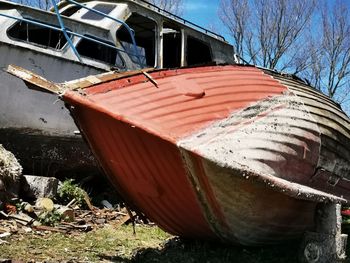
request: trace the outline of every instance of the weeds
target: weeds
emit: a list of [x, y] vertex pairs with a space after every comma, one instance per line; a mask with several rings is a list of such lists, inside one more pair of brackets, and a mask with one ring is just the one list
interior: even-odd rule
[[58, 224], [62, 219], [62, 215], [59, 213], [55, 209], [52, 211], [45, 211], [41, 213], [38, 217], [38, 221], [42, 224], [48, 226], [54, 226]]
[[81, 207], [85, 206], [85, 191], [76, 184], [74, 184], [74, 180], [73, 179], [69, 179], [64, 181], [58, 190], [57, 197], [58, 201], [64, 204], [68, 204], [71, 200], [75, 199], [78, 206]]

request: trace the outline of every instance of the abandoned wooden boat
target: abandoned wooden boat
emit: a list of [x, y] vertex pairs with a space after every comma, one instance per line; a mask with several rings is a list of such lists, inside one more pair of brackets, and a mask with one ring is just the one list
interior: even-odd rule
[[[167, 68], [210, 62], [233, 62], [233, 48], [220, 36], [164, 11], [141, 0], [89, 1], [63, 1], [49, 12], [0, 0], [0, 69], [12, 63], [25, 68], [56, 82], [63, 82], [111, 70], [124, 71], [148, 67]], [[0, 143], [13, 152], [21, 161], [26, 173], [52, 174], [60, 170], [91, 169], [95, 164], [92, 155], [78, 133], [78, 129], [61, 101], [54, 95], [27, 88], [22, 82], [3, 71], [0, 71]]]
[[303, 82], [274, 72], [250, 66], [228, 65], [162, 70], [132, 75], [96, 76], [94, 83], [84, 79], [62, 85], [46, 82], [33, 74], [14, 68], [8, 70], [30, 83], [61, 94], [95, 155], [111, 181], [126, 200], [168, 232], [185, 237], [216, 238], [241, 244], [258, 245], [278, 242], [299, 237], [314, 226], [314, 215], [317, 204], [323, 202], [347, 202], [350, 198], [349, 170], [350, 166], [350, 121], [338, 105]]

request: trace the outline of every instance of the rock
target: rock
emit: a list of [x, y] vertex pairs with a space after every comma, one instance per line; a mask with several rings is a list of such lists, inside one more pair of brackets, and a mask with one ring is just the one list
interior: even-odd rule
[[40, 210], [48, 211], [49, 212], [53, 211], [54, 207], [54, 205], [53, 201], [49, 198], [41, 198], [37, 199], [37, 200], [35, 204], [35, 207]]
[[75, 217], [74, 214], [74, 210], [68, 207], [62, 206], [58, 208], [57, 209], [56, 211], [60, 214], [64, 221], [66, 221], [70, 222], [74, 221]]
[[25, 175], [23, 176], [24, 180], [22, 182], [22, 190], [25, 195], [29, 198], [33, 198], [35, 199], [44, 197], [49, 198], [56, 196], [59, 182], [57, 178], [51, 177], [45, 177], [29, 175]]
[[113, 205], [108, 201], [106, 200], [102, 200], [101, 203], [105, 209], [106, 208], [109, 209], [113, 209]]
[[20, 182], [22, 174], [22, 168], [15, 157], [12, 153], [8, 151], [0, 144], [0, 200], [4, 200], [9, 198], [18, 196], [20, 188]]
[[108, 220], [102, 218], [100, 219], [95, 220], [96, 225], [97, 224], [101, 224], [99, 225], [104, 224], [107, 222], [107, 221]]

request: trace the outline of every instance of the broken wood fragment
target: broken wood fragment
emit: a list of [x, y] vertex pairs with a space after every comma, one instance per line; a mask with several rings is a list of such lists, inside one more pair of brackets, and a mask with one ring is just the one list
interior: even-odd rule
[[113, 227], [117, 229], [118, 228], [122, 226], [124, 224], [129, 220], [130, 220], [130, 215], [128, 214], [124, 216], [118, 221], [119, 222], [113, 224]]
[[92, 212], [94, 209], [93, 205], [92, 205], [89, 197], [85, 191], [84, 192], [84, 199], [88, 207]]
[[26, 82], [34, 85], [45, 90], [53, 93], [58, 94], [62, 92], [62, 88], [58, 85], [52, 82], [47, 80], [39, 75], [18, 66], [13, 65], [9, 65], [7, 68], [7, 72], [13, 75], [18, 77]]
[[69, 207], [73, 205], [75, 202], [76, 204], [76, 199], [74, 198], [65, 206]]
[[16, 222], [26, 226], [26, 225], [30, 224], [35, 221], [34, 220], [33, 218], [23, 213], [18, 213], [20, 214], [10, 214], [9, 217], [10, 218], [15, 220]]
[[147, 68], [145, 69], [132, 71], [120, 72], [113, 71], [96, 75], [92, 77], [90, 76], [75, 80], [63, 83], [62, 86], [63, 86], [71, 90], [85, 89], [94, 85], [99, 84], [123, 78], [132, 76], [146, 72], [154, 71], [156, 69], [152, 68]]
[[9, 232], [9, 229], [8, 228], [4, 228], [0, 227], [0, 233], [4, 233]]
[[[147, 74], [146, 72], [154, 71], [154, 68], [148, 68], [140, 70], [122, 72], [118, 72], [114, 71], [92, 76], [88, 76], [80, 79], [70, 81], [63, 83], [56, 83], [49, 81], [35, 73], [15, 65], [9, 65], [6, 70], [9, 73], [19, 78], [28, 83], [52, 93], [59, 94], [63, 93], [67, 89], [71, 90], [75, 90], [87, 88], [93, 85], [104, 83], [110, 81], [132, 76], [139, 74]], [[152, 78], [151, 82], [157, 86], [156, 82]]]
[[158, 86], [158, 82], [152, 78], [152, 76], [147, 73], [148, 72], [142, 71], [142, 73], [145, 77], [146, 75], [146, 78], [150, 80], [151, 83], [155, 85], [156, 88], [160, 88]]
[[68, 221], [70, 222], [74, 221], [75, 217], [73, 209], [68, 207], [59, 207], [56, 211], [60, 214], [64, 221]]

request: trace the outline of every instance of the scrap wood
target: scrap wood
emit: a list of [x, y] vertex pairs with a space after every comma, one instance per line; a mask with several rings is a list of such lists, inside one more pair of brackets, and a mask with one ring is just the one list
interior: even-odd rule
[[90, 212], [92, 211], [88, 211], [86, 212], [82, 213], [84, 214], [79, 215], [80, 218], [82, 218], [92, 213]]
[[118, 215], [120, 215], [124, 216], [128, 214], [127, 212], [122, 212], [116, 211], [114, 212]]
[[[131, 219], [133, 221], [134, 216], [135, 218], [136, 213], [129, 210], [129, 209], [125, 209], [127, 210], [127, 214], [122, 217], [117, 223], [113, 224], [114, 227], [118, 228], [124, 224], [129, 220]], [[134, 221], [133, 223], [133, 229], [134, 227]]]
[[87, 193], [84, 191], [84, 199], [89, 209], [92, 211], [94, 210], [94, 208], [90, 201], [90, 199]]
[[25, 69], [18, 66], [13, 65], [9, 65], [6, 70], [9, 73], [29, 83], [48, 91], [53, 93], [58, 94], [62, 92], [62, 87], [59, 85], [50, 81], [49, 81], [42, 77], [37, 74]]
[[80, 79], [74, 80], [60, 84], [63, 86], [72, 90], [84, 89], [96, 84], [100, 84], [111, 81], [119, 79], [133, 76], [141, 73], [146, 72], [154, 71], [156, 69], [152, 68], [144, 68], [146, 69], [131, 71], [121, 72], [113, 71], [92, 76], [85, 77]]
[[157, 81], [153, 79], [151, 75], [144, 71], [142, 71], [142, 73], [145, 77], [146, 75], [147, 80], [148, 78], [152, 84], [157, 88], [160, 88], [158, 87], [158, 83]]
[[74, 198], [65, 206], [68, 207], [73, 206], [74, 203], [76, 203], [76, 199]]
[[27, 225], [35, 221], [33, 218], [25, 214], [21, 213], [22, 214], [11, 214], [10, 213], [9, 218], [13, 219], [17, 222], [23, 225]]
[[7, 228], [0, 227], [0, 233], [10, 232], [9, 231], [11, 230]]
[[124, 224], [129, 220], [130, 220], [130, 215], [128, 214], [124, 216], [118, 221], [119, 222], [113, 224], [113, 225], [115, 228], [119, 228], [120, 227]]

